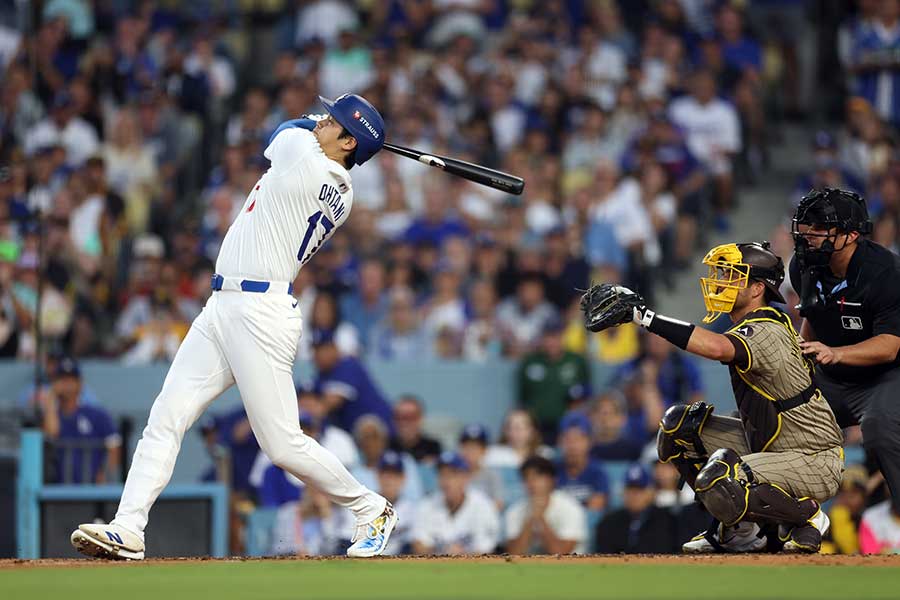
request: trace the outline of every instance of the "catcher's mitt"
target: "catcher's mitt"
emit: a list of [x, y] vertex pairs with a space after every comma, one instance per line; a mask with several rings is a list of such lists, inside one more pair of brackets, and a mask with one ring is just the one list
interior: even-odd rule
[[593, 285], [581, 298], [581, 309], [584, 314], [585, 326], [590, 331], [597, 332], [633, 321], [635, 317], [635, 308], [642, 312], [646, 307], [644, 300], [640, 295], [625, 287], [608, 283]]

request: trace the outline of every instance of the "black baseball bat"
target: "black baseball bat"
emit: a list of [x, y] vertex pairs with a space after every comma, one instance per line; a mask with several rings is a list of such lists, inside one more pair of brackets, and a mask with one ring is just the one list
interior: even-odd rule
[[512, 194], [518, 195], [522, 193], [525, 183], [523, 178], [479, 165], [448, 157], [428, 154], [421, 151], [385, 142], [384, 148], [399, 155], [416, 160], [430, 166], [439, 168], [446, 172], [483, 185]]

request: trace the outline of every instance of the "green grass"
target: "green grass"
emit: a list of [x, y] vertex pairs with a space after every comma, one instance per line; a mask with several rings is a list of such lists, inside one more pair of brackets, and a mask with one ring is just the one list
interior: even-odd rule
[[586, 562], [506, 563], [500, 562], [344, 561], [275, 561], [105, 565], [76, 567], [16, 568], [0, 570], [0, 599], [19, 600], [121, 598], [125, 600], [293, 600], [310, 598], [337, 599], [513, 599], [664, 598], [668, 600], [691, 599], [829, 599], [856, 600], [900, 597], [900, 568], [849, 566], [787, 566], [783, 567], [680, 564], [593, 564]]

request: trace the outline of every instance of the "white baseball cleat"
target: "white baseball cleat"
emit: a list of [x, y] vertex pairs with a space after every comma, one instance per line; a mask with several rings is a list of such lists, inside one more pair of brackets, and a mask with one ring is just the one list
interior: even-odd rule
[[72, 544], [78, 552], [90, 557], [114, 560], [142, 560], [144, 556], [144, 544], [142, 539], [134, 533], [118, 525], [112, 524], [81, 524], [72, 534], [70, 539]]
[[[783, 547], [783, 551], [787, 553], [815, 553], [819, 551], [821, 547], [822, 538], [828, 530], [830, 526], [830, 520], [827, 515], [820, 506], [816, 513], [807, 521], [807, 525], [796, 527], [790, 530], [789, 535]], [[781, 537], [783, 542], [785, 537]]]
[[701, 533], [682, 546], [682, 552], [689, 554], [702, 554], [723, 552], [734, 553], [744, 553], [761, 552], [767, 548], [767, 540], [766, 536], [759, 537], [760, 529], [759, 524], [744, 521], [730, 527], [724, 527], [721, 523], [713, 537], [718, 541], [721, 550], [715, 547], [706, 537], [706, 532]]
[[389, 501], [384, 511], [378, 518], [368, 523], [358, 526], [351, 545], [347, 551], [347, 556], [352, 557], [366, 558], [381, 555], [388, 544], [390, 536], [398, 521], [398, 516]]

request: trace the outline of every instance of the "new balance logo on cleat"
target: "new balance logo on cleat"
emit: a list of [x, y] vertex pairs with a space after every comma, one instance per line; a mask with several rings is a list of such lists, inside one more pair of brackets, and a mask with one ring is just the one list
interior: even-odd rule
[[110, 541], [120, 544], [120, 545], [124, 543], [120, 535], [114, 532], [108, 531], [109, 530], [105, 531], [105, 532]]

